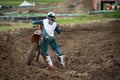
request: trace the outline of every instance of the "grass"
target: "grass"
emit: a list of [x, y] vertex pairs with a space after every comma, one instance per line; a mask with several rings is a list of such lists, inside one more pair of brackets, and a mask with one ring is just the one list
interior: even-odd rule
[[[66, 17], [57, 17], [56, 22], [60, 24], [80, 24], [84, 23], [97, 21], [105, 19], [106, 18], [97, 18], [96, 16], [86, 15], [85, 16], [77, 17], [68, 17], [70, 18]], [[0, 31], [5, 31], [10, 29], [14, 29], [25, 28], [30, 28], [34, 25], [31, 23], [22, 23], [24, 24], [19, 23], [21, 24], [17, 23], [16, 25], [8, 26], [0, 26]]]
[[107, 13], [100, 13], [92, 15], [90, 15], [86, 14], [82, 16], [74, 17], [66, 18], [68, 17], [64, 18], [59, 18], [61, 17], [57, 18], [57, 22], [61, 24], [72, 24], [73, 23], [78, 24], [85, 23], [89, 22], [100, 21], [112, 18], [120, 18], [120, 10], [116, 10], [118, 11], [115, 11]]
[[57, 20], [56, 21], [61, 24], [80, 24], [84, 23], [98, 21], [106, 19], [101, 17], [99, 18], [95, 16], [87, 15], [84, 16], [74, 17], [66, 18], [68, 17], [64, 18], [59, 18], [61, 17], [57, 18]]
[[23, 24], [19, 23], [18, 24], [14, 24], [10, 26], [0, 26], [0, 31], [15, 30], [15, 29], [26, 28], [32, 28], [33, 25], [30, 23], [21, 23]]
[[[10, 5], [14, 7], [16, 7], [21, 4], [24, 0], [0, 0], [0, 5]], [[67, 0], [36, 0], [36, 4], [47, 4], [53, 2], [62, 2]], [[27, 0], [28, 2], [32, 4], [32, 1], [34, 0]]]
[[[79, 24], [86, 23], [90, 22], [101, 21], [111, 18], [120, 18], [120, 11], [116, 11], [114, 12], [108, 13], [104, 13], [100, 14], [90, 15], [86, 14], [81, 16], [75, 17], [58, 17], [56, 18], [56, 22], [60, 24]], [[0, 31], [3, 30], [1, 31], [12, 29], [26, 28], [30, 28], [34, 25], [30, 23], [25, 23], [23, 24], [18, 24], [10, 26], [0, 26]]]
[[120, 18], [120, 10], [116, 10], [118, 11], [114, 11], [110, 13], [102, 13], [103, 17], [106, 18]]

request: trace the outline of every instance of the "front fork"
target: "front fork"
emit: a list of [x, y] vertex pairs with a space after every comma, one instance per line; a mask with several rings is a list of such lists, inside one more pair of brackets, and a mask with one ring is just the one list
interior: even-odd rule
[[37, 49], [38, 53], [36, 56], [36, 61], [38, 62], [39, 61], [40, 51], [40, 47], [38, 45], [38, 51]]

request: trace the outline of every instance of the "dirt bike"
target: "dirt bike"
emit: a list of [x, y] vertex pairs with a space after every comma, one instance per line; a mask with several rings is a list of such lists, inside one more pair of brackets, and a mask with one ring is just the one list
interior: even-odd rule
[[35, 59], [38, 63], [39, 60], [40, 52], [40, 45], [42, 44], [42, 40], [41, 35], [40, 35], [38, 30], [36, 30], [32, 36], [31, 38], [31, 42], [32, 44], [28, 52], [27, 63], [27, 65], [31, 65]]

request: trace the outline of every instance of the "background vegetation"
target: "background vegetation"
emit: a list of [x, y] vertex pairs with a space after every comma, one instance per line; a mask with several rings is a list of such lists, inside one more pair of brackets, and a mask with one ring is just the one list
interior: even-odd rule
[[[106, 16], [106, 14], [100, 14], [101, 16], [98, 16], [98, 14], [90, 15], [89, 14], [86, 14], [82, 16], [78, 16], [78, 17], [58, 17], [56, 18], [56, 22], [60, 24], [82, 24], [82, 23], [89, 23], [89, 22], [101, 21], [106, 19], [109, 19], [109, 16]], [[21, 23], [16, 23], [16, 25], [7, 26], [5, 25], [4, 26], [2, 25], [2, 26], [0, 26], [0, 30], [4, 31], [3, 30], [9, 30], [9, 29], [19, 29], [19, 28], [31, 28], [32, 26], [35, 26], [32, 23], [23, 23], [21, 24]], [[113, 13], [110, 13], [110, 14], [113, 14]], [[103, 15], [103, 16], [102, 16]]]
[[11, 22], [11, 25], [0, 25], [0, 31], [4, 31], [17, 29], [24, 28], [32, 28], [32, 24], [30, 23], [20, 23], [12, 24]]
[[102, 13], [103, 17], [106, 18], [120, 18], [120, 10], [116, 10], [118, 11], [114, 11], [109, 13]]
[[[106, 19], [116, 18], [120, 18], [120, 10], [116, 11], [108, 13], [99, 13], [91, 15], [87, 14], [81, 16], [75, 17], [58, 17], [56, 18], [56, 22], [60, 24], [80, 24], [85, 23], [98, 21], [102, 21]], [[6, 30], [13, 29], [26, 28], [30, 28], [34, 25], [31, 23], [21, 23], [23, 24], [17, 23], [16, 25], [6, 26], [1, 25], [3, 26], [0, 25], [0, 30], [3, 30], [1, 31]]]
[[[9, 5], [15, 7], [16, 7], [21, 4], [24, 0], [0, 0], [0, 5]], [[47, 4], [53, 2], [62, 2], [67, 0], [35, 0], [36, 1], [36, 4]], [[26, 0], [27, 1], [31, 3], [31, 5], [34, 0]]]
[[[81, 15], [82, 16], [72, 17], [57, 17], [56, 21], [60, 24], [79, 24], [91, 22], [97, 21], [101, 21], [106, 19], [115, 18], [120, 18], [120, 10], [116, 10], [118, 11], [115, 11], [107, 13], [108, 12], [104, 13], [96, 13], [91, 15], [87, 14]], [[34, 25], [31, 23], [21, 23], [23, 24], [17, 23], [17, 25], [13, 25], [9, 26], [5, 25], [0, 25], [0, 30], [4, 31], [5, 30], [13, 29], [26, 28], [30, 28]], [[0, 0], [0, 4], [5, 5], [10, 5], [16, 7], [21, 4], [24, 0]], [[39, 4], [46, 4], [52, 2], [59, 2], [68, 1], [66, 0], [36, 0], [36, 3]], [[31, 3], [34, 1], [32, 0], [26, 0]]]

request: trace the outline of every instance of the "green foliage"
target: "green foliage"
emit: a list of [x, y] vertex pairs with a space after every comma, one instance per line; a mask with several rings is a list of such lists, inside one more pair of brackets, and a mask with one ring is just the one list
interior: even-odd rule
[[[56, 22], [60, 24], [79, 24], [92, 22], [99, 21], [103, 21], [110, 18], [120, 18], [120, 10], [118, 11], [117, 11], [106, 13], [102, 13], [91, 15], [85, 14], [80, 16], [74, 17], [58, 17], [56, 18]], [[29, 28], [33, 26], [33, 24], [29, 23], [25, 23], [27, 24], [22, 24], [18, 25], [20, 24], [9, 26], [0, 26], [0, 30], [16, 29], [23, 28]]]
[[[21, 4], [24, 0], [0, 0], [0, 5], [10, 5], [14, 7], [16, 7]], [[67, 0], [35, 0], [36, 2], [36, 4], [47, 4], [53, 2], [62, 2]], [[34, 1], [32, 0], [26, 0], [31, 3]]]
[[67, 18], [69, 17], [63, 17], [65, 18], [58, 17], [56, 21], [61, 24], [72, 24], [72, 23], [76, 24], [80, 24], [84, 23], [97, 21], [102, 20], [105, 18], [99, 17], [99, 18], [95, 15], [83, 15], [85, 16], [72, 17]]
[[5, 25], [1, 26], [0, 24], [0, 31], [12, 30], [16, 29], [25, 28], [31, 28], [32, 26], [32, 24], [30, 23], [23, 23], [25, 24], [17, 23], [19, 24], [14, 24], [10, 26], [5, 26], [7, 25], [3, 26]]
[[120, 18], [120, 10], [116, 10], [118, 11], [115, 11], [107, 13], [102, 13], [103, 15], [103, 17], [108, 18]]

